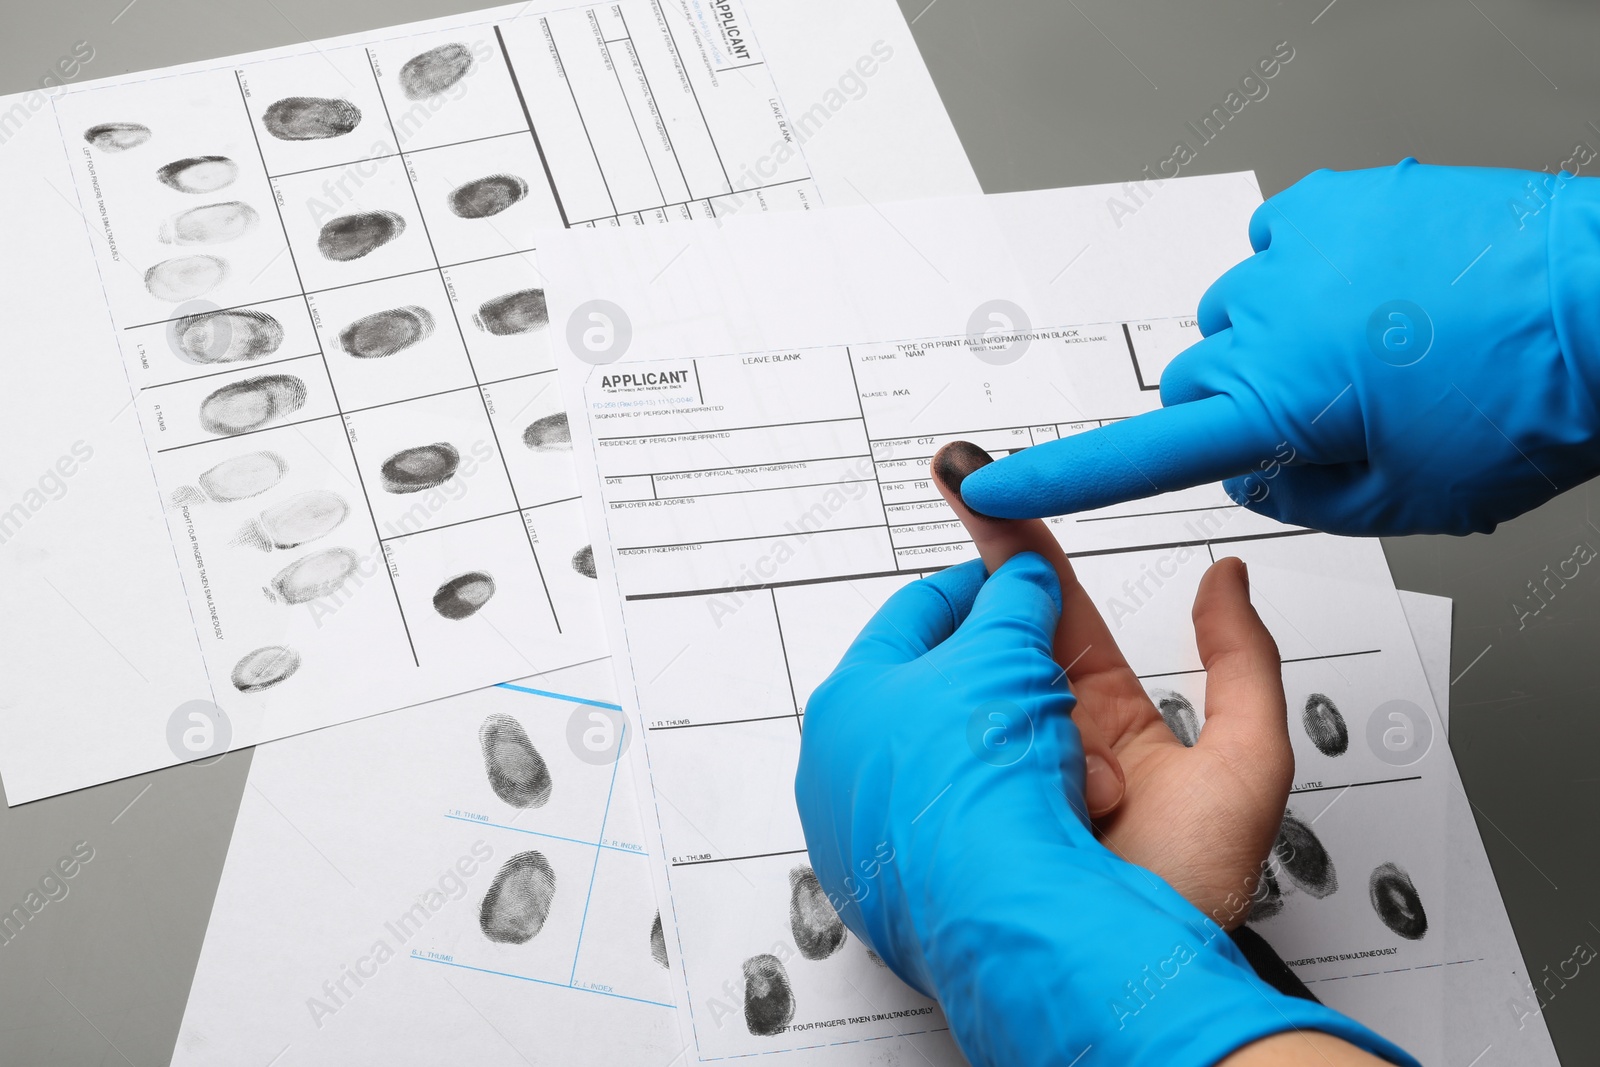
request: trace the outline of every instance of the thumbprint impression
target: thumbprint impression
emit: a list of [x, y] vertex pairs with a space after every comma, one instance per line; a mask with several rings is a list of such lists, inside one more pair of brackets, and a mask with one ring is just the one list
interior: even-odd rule
[[746, 1025], [751, 1034], [759, 1036], [782, 1034], [794, 1017], [795, 1005], [791, 986], [784, 965], [775, 955], [761, 954], [749, 958], [742, 965], [745, 981], [745, 1001], [744, 1010]]
[[403, 92], [410, 100], [421, 100], [445, 91], [455, 85], [473, 69], [473, 59], [470, 49], [464, 44], [452, 41], [414, 56], [401, 67], [398, 77]]
[[482, 931], [490, 941], [514, 944], [524, 944], [540, 932], [549, 914], [556, 888], [556, 876], [547, 859], [539, 851], [527, 851], [511, 856], [497, 873], [480, 906], [479, 924]]
[[262, 125], [273, 138], [288, 141], [322, 140], [348, 134], [360, 123], [362, 116], [361, 110], [349, 101], [339, 98], [302, 97], [296, 96], [281, 99], [270, 105], [262, 115]]
[[219, 435], [234, 435], [257, 429], [293, 413], [303, 406], [307, 395], [306, 386], [301, 379], [292, 375], [262, 375], [233, 382], [214, 391], [201, 402], [199, 413], [199, 423], [207, 432]]
[[552, 793], [553, 783], [546, 762], [531, 742], [523, 728], [515, 719], [504, 715], [490, 715], [480, 727], [479, 738], [489, 784], [498, 797], [506, 803], [519, 808], [537, 808], [547, 803]]
[[255, 361], [275, 352], [284, 340], [284, 328], [272, 314], [253, 310], [230, 310], [196, 314], [179, 318], [170, 326], [173, 351], [185, 362], [203, 365], [222, 363]]
[[840, 948], [846, 939], [846, 930], [842, 920], [828, 900], [812, 867], [799, 864], [788, 873], [791, 892], [789, 915], [792, 934], [802, 956], [809, 960], [820, 960], [828, 957]]

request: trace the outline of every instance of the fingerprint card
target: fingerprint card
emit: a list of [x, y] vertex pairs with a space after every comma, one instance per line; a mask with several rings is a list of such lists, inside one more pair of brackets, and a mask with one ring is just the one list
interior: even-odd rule
[[[9, 103], [0, 183], [19, 211], [0, 259], [11, 288], [0, 314], [18, 358], [0, 369], [20, 416], [4, 421], [0, 558], [10, 602], [0, 640], [13, 655], [0, 708], [0, 769], [9, 803], [17, 803], [605, 656], [598, 587], [555, 369], [537, 234], [822, 206], [820, 197], [974, 192], [977, 185], [897, 7], [883, 0], [801, 15], [769, 0], [724, 0], [715, 11], [637, 0], [608, 5], [539, 1], [28, 94]], [[851, 111], [838, 136], [802, 145], [793, 124], [827, 90]], [[872, 102], [838, 93], [841, 71], [856, 85], [858, 60], [874, 70]]]
[[[546, 239], [552, 316], [626, 325], [626, 343], [588, 343], [579, 330], [553, 337], [624, 704], [640, 736], [639, 792], [663, 845], [652, 863], [668, 942], [681, 944], [672, 974], [687, 1036], [700, 1060], [782, 1053], [790, 1063], [846, 1063], [879, 1047], [941, 1063], [959, 1061], [936, 1005], [894, 978], [855, 940], [811, 869], [791, 789], [810, 698], [871, 612], [907, 583], [976, 554], [928, 473], [939, 445], [960, 438], [1002, 455], [1120, 420], [1160, 403], [1140, 382], [1139, 358], [1193, 329], [1192, 308], [1209, 281], [1250, 251], [1243, 235], [1260, 197], [1246, 175], [1172, 181], [1127, 230], [1104, 218], [1105, 189], [1085, 188], [819, 213], [802, 225], [783, 217]], [[1248, 562], [1252, 599], [1281, 652], [1296, 773], [1269, 860], [1241, 884], [1210, 932], [1245, 915], [1302, 979], [1432, 1063], [1450, 1046], [1445, 983], [1492, 958], [1485, 989], [1505, 990], [1516, 969], [1486, 865], [1454, 863], [1447, 826], [1458, 781], [1432, 695], [1379, 545], [1281, 525], [1206, 486], [1053, 520], [1051, 528], [1175, 741], [1192, 746], [1206, 735], [1207, 692], [1190, 613], [1202, 574], [1225, 555]], [[1106, 995], [1132, 1015], [1144, 1007], [1131, 983]], [[850, 892], [873, 893], [879, 869], [867, 863]], [[1388, 1000], [1398, 975], [1413, 994], [1402, 1013]], [[1057, 285], [1077, 249], [1086, 261], [1068, 285]], [[651, 277], [674, 254], [673, 282]]]
[[368, 1061], [375, 1053], [398, 1062], [538, 1063], [553, 1055], [575, 1063], [667, 1063], [680, 1048], [667, 966], [679, 947], [668, 943], [657, 909], [629, 763], [634, 747], [603, 662], [551, 672], [330, 730], [311, 732], [257, 749], [174, 1054], [174, 1067], [271, 1061], [296, 1065]]

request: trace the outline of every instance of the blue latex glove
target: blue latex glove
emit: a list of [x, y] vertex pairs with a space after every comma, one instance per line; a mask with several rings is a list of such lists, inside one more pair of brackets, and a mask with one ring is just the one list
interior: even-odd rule
[[1299, 1028], [1331, 1033], [1399, 1064], [1416, 1062], [1383, 1039], [1322, 1005], [1281, 995], [1257, 977], [1225, 933], [1153, 873], [1118, 859], [1097, 841], [1083, 808], [1084, 759], [1070, 711], [1076, 703], [1050, 650], [1061, 608], [1058, 576], [1039, 555], [1024, 552], [987, 579], [978, 560], [902, 588], [876, 614], [807, 705], [796, 786], [799, 811], [815, 873], [845, 922], [900, 978], [940, 1001], [961, 1050], [973, 1064], [1202, 1067], [1264, 1036]]
[[1227, 272], [1203, 295], [1197, 319], [1204, 339], [1177, 357], [1161, 376], [1162, 409], [1002, 459], [965, 480], [962, 497], [977, 511], [1003, 518], [1064, 514], [1225, 478], [1235, 501], [1286, 522], [1350, 535], [1488, 531], [1600, 471], [1600, 179], [1498, 169], [1430, 167], [1407, 160], [1390, 169], [1314, 173], [1257, 209], [1248, 232], [1257, 254]]

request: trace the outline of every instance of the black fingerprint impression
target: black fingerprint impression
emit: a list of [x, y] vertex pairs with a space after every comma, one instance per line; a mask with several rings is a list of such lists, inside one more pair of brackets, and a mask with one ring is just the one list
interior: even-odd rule
[[525, 333], [544, 328], [549, 322], [545, 295], [543, 289], [526, 289], [493, 298], [481, 304], [473, 319], [475, 325], [493, 335], [501, 336]]
[[265, 312], [252, 310], [230, 310], [196, 314], [179, 318], [171, 326], [174, 352], [184, 361], [196, 364], [256, 361], [275, 352], [284, 340], [284, 328], [275, 317]]
[[571, 565], [574, 571], [583, 576], [592, 579], [597, 579], [597, 573], [592, 544], [581, 547], [571, 558]]
[[320, 231], [317, 244], [319, 252], [327, 259], [341, 262], [354, 260], [365, 256], [400, 236], [404, 232], [406, 224], [402, 217], [390, 211], [380, 210], [340, 216], [327, 222]]
[[523, 727], [515, 719], [504, 715], [491, 715], [480, 725], [479, 738], [489, 784], [498, 797], [506, 803], [518, 808], [538, 808], [548, 802], [552, 792], [553, 784], [546, 762], [531, 742]]
[[216, 191], [229, 186], [238, 176], [238, 165], [228, 157], [219, 155], [205, 155], [177, 160], [166, 164], [156, 170], [157, 180], [176, 191], [193, 194], [202, 194]]
[[1408, 874], [1394, 863], [1384, 863], [1375, 868], [1369, 879], [1369, 895], [1372, 906], [1382, 921], [1391, 931], [1408, 940], [1418, 940], [1426, 935], [1428, 924], [1421, 900]]
[[1310, 826], [1291, 813], [1286, 811], [1273, 851], [1274, 857], [1293, 882], [1314, 897], [1320, 899], [1328, 896], [1338, 889], [1337, 873], [1332, 860], [1325, 848]]
[[339, 334], [339, 346], [353, 357], [367, 359], [388, 357], [416, 344], [431, 335], [435, 324], [432, 314], [420, 306], [406, 306], [381, 311], [368, 315], [349, 324]]
[[649, 936], [650, 952], [652, 959], [663, 968], [668, 968], [668, 959], [662, 920], [658, 909], [655, 915], [651, 927]]
[[1187, 747], [1192, 747], [1197, 743], [1200, 727], [1198, 715], [1190, 700], [1179, 692], [1157, 689], [1153, 695], [1160, 715], [1173, 734]]
[[781, 961], [772, 954], [760, 954], [747, 959], [742, 966], [745, 979], [745, 999], [744, 1010], [746, 1025], [752, 1035], [769, 1036], [782, 1033], [794, 1018], [795, 1004], [789, 979]]
[[1307, 698], [1302, 715], [1302, 723], [1306, 733], [1317, 749], [1327, 756], [1335, 757], [1347, 751], [1349, 740], [1348, 728], [1342, 714], [1332, 700], [1324, 694], [1314, 693]]
[[802, 956], [809, 960], [821, 960], [831, 955], [842, 946], [846, 938], [846, 927], [828, 900], [812, 867], [799, 864], [788, 873], [791, 890], [789, 914], [791, 930], [796, 944]]
[[480, 906], [479, 924], [482, 931], [490, 941], [514, 944], [524, 944], [540, 932], [549, 914], [556, 888], [555, 873], [544, 855], [537, 851], [527, 851], [511, 856], [497, 873]]
[[437, 442], [432, 444], [401, 450], [385, 460], [380, 469], [380, 476], [383, 487], [387, 492], [398, 494], [414, 493], [434, 488], [449, 480], [456, 472], [460, 462], [459, 452], [449, 443]]
[[452, 214], [465, 219], [475, 219], [491, 217], [504, 211], [525, 197], [529, 191], [528, 183], [519, 176], [500, 173], [469, 181], [453, 190], [448, 196], [447, 202]]
[[421, 100], [450, 89], [473, 69], [473, 59], [469, 47], [452, 41], [414, 56], [401, 67], [398, 77], [403, 91], [410, 100]]
[[301, 666], [301, 658], [298, 652], [285, 646], [265, 646], [251, 651], [239, 660], [233, 669], [230, 680], [236, 689], [243, 693], [255, 693], [273, 687], [290, 677]]
[[301, 379], [292, 375], [262, 375], [233, 382], [214, 391], [201, 402], [198, 421], [207, 432], [220, 435], [233, 435], [257, 429], [293, 413], [302, 407], [307, 397], [306, 386]]
[[485, 571], [472, 571], [451, 578], [440, 585], [433, 595], [432, 602], [435, 611], [444, 618], [457, 621], [470, 617], [486, 604], [496, 591], [494, 578]]
[[538, 452], [570, 452], [572, 443], [570, 426], [566, 412], [558, 412], [537, 419], [528, 425], [523, 432], [522, 439], [525, 446], [531, 450]]
[[278, 139], [288, 141], [320, 140], [349, 134], [360, 123], [362, 116], [360, 109], [350, 102], [339, 98], [301, 97], [285, 97], [270, 105], [262, 115], [262, 123], [269, 134]]
[[92, 146], [103, 151], [120, 152], [140, 146], [151, 138], [150, 128], [140, 124], [123, 122], [100, 123], [90, 127], [83, 134], [85, 140]]

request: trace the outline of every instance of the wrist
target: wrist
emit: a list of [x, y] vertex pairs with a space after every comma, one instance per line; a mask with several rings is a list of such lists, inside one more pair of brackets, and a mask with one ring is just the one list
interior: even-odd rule
[[975, 1066], [1058, 1064], [1084, 1054], [1080, 1067], [1209, 1067], [1235, 1051], [1276, 1034], [1300, 1029], [1329, 1033], [1398, 1064], [1415, 1064], [1407, 1055], [1357, 1023], [1313, 1001], [1285, 997], [1259, 978], [1224, 932], [1153, 874], [1118, 860], [1091, 841], [1019, 849], [992, 837], [940, 849], [936, 866], [944, 873], [912, 907], [928, 978], [963, 1052]]

